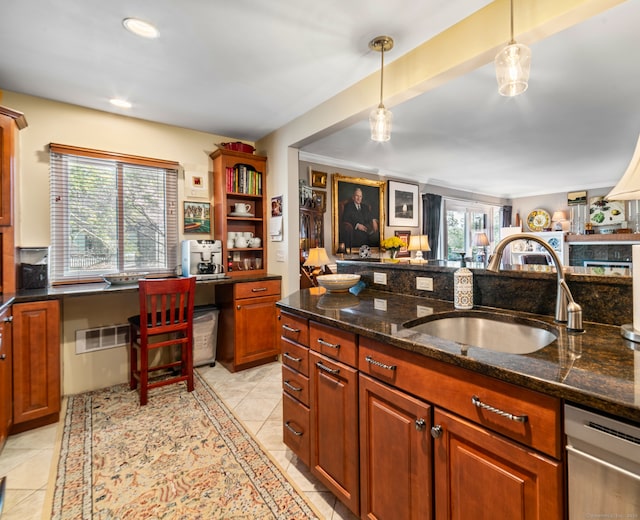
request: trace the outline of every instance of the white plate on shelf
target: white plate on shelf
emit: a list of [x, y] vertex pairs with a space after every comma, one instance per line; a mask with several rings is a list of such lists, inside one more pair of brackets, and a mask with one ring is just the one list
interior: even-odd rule
[[252, 213], [251, 213], [231, 212], [229, 215], [229, 216], [236, 217], [253, 217], [256, 215]]

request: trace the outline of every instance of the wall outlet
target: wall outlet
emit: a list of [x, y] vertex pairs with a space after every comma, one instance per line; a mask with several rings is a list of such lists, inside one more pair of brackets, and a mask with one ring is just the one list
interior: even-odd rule
[[387, 285], [387, 275], [386, 273], [374, 272], [374, 276], [373, 279], [374, 283], [383, 285]]
[[416, 277], [416, 286], [417, 290], [433, 291], [433, 278], [423, 277]]
[[385, 299], [374, 298], [374, 308], [375, 310], [386, 311], [387, 309], [387, 300]]
[[281, 262], [285, 262], [285, 255], [284, 250], [280, 249], [279, 248], [276, 252], [276, 261]]

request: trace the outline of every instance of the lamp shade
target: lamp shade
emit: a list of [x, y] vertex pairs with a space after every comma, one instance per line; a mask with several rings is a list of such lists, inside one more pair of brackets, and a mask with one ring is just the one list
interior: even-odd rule
[[485, 232], [478, 232], [474, 234], [473, 240], [473, 244], [474, 246], [478, 246], [485, 247], [489, 245], [489, 240]]
[[640, 200], [640, 136], [630, 163], [622, 177], [611, 191], [605, 198], [609, 200]]
[[564, 211], [555, 211], [553, 214], [552, 218], [552, 222], [562, 222], [567, 220], [567, 217]]
[[371, 131], [371, 140], [378, 142], [385, 142], [390, 140], [392, 121], [394, 115], [381, 104], [377, 108], [371, 111], [369, 119]]
[[318, 267], [328, 265], [330, 262], [325, 248], [311, 248], [308, 255], [307, 259], [303, 265], [305, 266]]
[[499, 94], [503, 96], [512, 97], [527, 91], [530, 72], [531, 52], [529, 48], [525, 45], [516, 43], [512, 43], [500, 51], [495, 58], [495, 66], [496, 76], [499, 88]]
[[409, 251], [431, 251], [428, 239], [428, 235], [411, 235], [408, 248]]

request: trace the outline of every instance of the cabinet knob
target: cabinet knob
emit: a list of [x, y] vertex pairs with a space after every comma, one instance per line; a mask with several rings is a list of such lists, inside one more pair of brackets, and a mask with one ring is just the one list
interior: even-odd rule
[[9, 322], [9, 323], [13, 321], [13, 316], [8, 316], [3, 319], [4, 322]]
[[415, 425], [416, 431], [421, 431], [425, 430], [426, 424], [425, 420], [422, 418], [420, 418], [415, 420]]
[[6, 359], [6, 355], [7, 354], [3, 353], [1, 354], [0, 355], [0, 361], [4, 361]]
[[236, 309], [239, 310], [241, 310], [241, 306], [239, 305], [237, 305]]
[[435, 439], [439, 439], [443, 432], [441, 425], [436, 425], [431, 428], [431, 436]]

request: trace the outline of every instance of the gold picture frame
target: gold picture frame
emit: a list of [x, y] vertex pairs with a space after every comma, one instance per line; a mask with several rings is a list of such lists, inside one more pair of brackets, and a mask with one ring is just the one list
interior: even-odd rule
[[[379, 181], [370, 179], [350, 177], [335, 173], [332, 176], [332, 212], [333, 234], [333, 251], [337, 250], [339, 245], [343, 243], [350, 254], [357, 252], [362, 248], [366, 252], [374, 248], [379, 249], [380, 241], [384, 240], [385, 210], [385, 195], [386, 181]], [[363, 223], [354, 223], [353, 214], [356, 210], [352, 200], [357, 189], [362, 194], [361, 207]]]
[[313, 187], [326, 189], [327, 185], [327, 173], [325, 172], [310, 170], [310, 174], [311, 186]]

